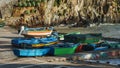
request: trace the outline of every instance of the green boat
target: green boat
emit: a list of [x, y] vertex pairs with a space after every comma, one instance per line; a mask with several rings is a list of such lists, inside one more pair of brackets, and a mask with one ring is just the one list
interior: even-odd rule
[[59, 38], [60, 40], [64, 40], [64, 36], [67, 35], [76, 34], [80, 34], [80, 32], [69, 32], [71, 33], [63, 34], [59, 34]]
[[95, 43], [100, 41], [102, 37], [102, 34], [100, 33], [97, 34], [97, 33], [93, 34], [75, 34], [65, 35], [65, 40], [64, 38], [65, 42], [79, 43]]
[[53, 45], [51, 49], [51, 54], [56, 56], [65, 55], [74, 54], [77, 47], [78, 46], [81, 44], [77, 43], [79, 44], [69, 43], [58, 43], [60, 44]]

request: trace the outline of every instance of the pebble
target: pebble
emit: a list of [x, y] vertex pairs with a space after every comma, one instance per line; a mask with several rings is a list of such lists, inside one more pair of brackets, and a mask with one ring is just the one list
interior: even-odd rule
[[68, 59], [64, 58], [60, 58], [60, 61], [66, 61]]
[[78, 57], [77, 56], [73, 56], [72, 59], [74, 61], [78, 60]]
[[55, 60], [49, 59], [51, 60], [46, 60], [49, 62], [53, 62]]
[[59, 61], [59, 58], [54, 58], [54, 61]]

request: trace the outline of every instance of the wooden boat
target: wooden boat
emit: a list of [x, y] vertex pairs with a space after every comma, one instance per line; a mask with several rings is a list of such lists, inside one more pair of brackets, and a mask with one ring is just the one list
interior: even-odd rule
[[12, 45], [17, 47], [24, 48], [28, 48], [37, 47], [48, 46], [54, 44], [56, 44], [58, 40], [56, 40], [58, 39], [53, 37], [50, 37], [46, 38], [36, 38], [38, 39], [34, 38], [28, 38], [30, 39], [22, 38], [18, 38], [14, 39], [11, 41]]
[[47, 54], [50, 50], [50, 48], [42, 48], [36, 49], [38, 48], [32, 49], [19, 49], [15, 48], [14, 50], [13, 48], [13, 53], [17, 56], [30, 56], [28, 57], [35, 56], [43, 56], [47, 55]]
[[51, 55], [60, 56], [58, 55], [63, 55], [74, 54], [75, 52], [75, 50], [79, 44], [69, 43], [61, 43], [54, 45], [50, 47], [51, 49], [49, 53]]
[[53, 30], [52, 28], [47, 28], [47, 29], [43, 27], [39, 28], [25, 28], [25, 30], [23, 30], [22, 35], [27, 36], [31, 36], [35, 37], [38, 36], [36, 37], [43, 36], [47, 36], [52, 34]]
[[78, 43], [94, 43], [99, 42], [99, 41], [102, 37], [101, 33], [96, 34], [98, 33], [94, 34], [72, 34], [63, 36], [66, 38], [64, 38], [65, 42]]

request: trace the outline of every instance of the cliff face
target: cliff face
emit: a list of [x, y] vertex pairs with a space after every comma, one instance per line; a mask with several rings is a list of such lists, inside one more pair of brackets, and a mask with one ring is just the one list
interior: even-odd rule
[[13, 9], [13, 5], [19, 0], [0, 0], [0, 18], [3, 18], [4, 19], [8, 17], [12, 17], [11, 16]]
[[[120, 0], [33, 0], [20, 0], [16, 6], [14, 6], [13, 12], [12, 16], [15, 17], [21, 17], [20, 20], [18, 20], [16, 21], [17, 25], [23, 24], [29, 26], [35, 26], [39, 24], [42, 25], [57, 25], [61, 23], [68, 24], [72, 24], [76, 23], [78, 27], [79, 26], [85, 25], [86, 26], [90, 24], [91, 23], [97, 23], [95, 24], [104, 23], [119, 23], [120, 21]], [[1, 11], [2, 14], [6, 14], [7, 12], [6, 13]], [[6, 10], [8, 10], [7, 8]], [[9, 12], [11, 12], [10, 10]], [[22, 20], [22, 24], [21, 22]]]

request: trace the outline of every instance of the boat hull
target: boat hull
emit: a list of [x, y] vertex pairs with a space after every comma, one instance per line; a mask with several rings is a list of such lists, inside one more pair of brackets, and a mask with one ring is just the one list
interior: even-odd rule
[[66, 35], [65, 34], [64, 39], [66, 42], [79, 43], [93, 43], [100, 42], [98, 41], [102, 38], [101, 34], [72, 34], [70, 35]]
[[26, 35], [35, 36], [44, 36], [51, 35], [52, 31], [53, 30], [45, 30], [43, 31], [23, 31], [22, 35]]
[[50, 50], [50, 48], [43, 48], [39, 49], [13, 49], [14, 54], [17, 56], [32, 56], [30, 57], [35, 56], [43, 56], [47, 55], [47, 54]]
[[29, 45], [31, 44], [27, 44], [15, 45], [13, 44], [12, 46], [19, 48], [37, 48], [47, 46], [53, 45], [58, 43], [57, 40], [56, 42], [52, 42], [44, 44], [45, 43], [37, 44], [33, 44]]
[[51, 45], [56, 44], [58, 43], [58, 39], [53, 37], [48, 37], [50, 38], [40, 38], [42, 39], [38, 38], [38, 39], [33, 38], [29, 39], [23, 38], [19, 38], [13, 39], [11, 44], [14, 46], [16, 46], [22, 48], [27, 48], [38, 47], [47, 46]]
[[62, 45], [57, 44], [52, 46], [50, 51], [51, 55], [59, 56], [60, 55], [65, 55], [74, 54], [76, 49], [79, 44], [73, 44], [68, 46], [68, 45], [63, 43]]
[[54, 48], [54, 55], [58, 56], [59, 55], [65, 55], [74, 54], [75, 53], [75, 49], [78, 47], [76, 46], [72, 47], [64, 48]]

